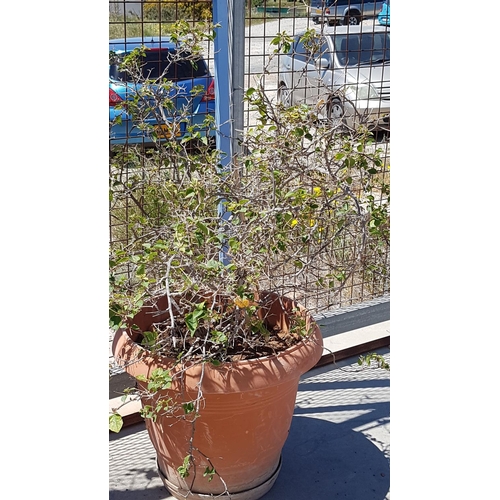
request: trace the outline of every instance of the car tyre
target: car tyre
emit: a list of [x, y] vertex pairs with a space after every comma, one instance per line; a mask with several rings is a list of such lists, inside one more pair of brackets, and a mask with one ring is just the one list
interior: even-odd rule
[[349, 25], [353, 26], [357, 25], [361, 23], [361, 17], [357, 15], [351, 14], [350, 13], [346, 15], [344, 19], [344, 25]]
[[326, 114], [328, 121], [331, 122], [334, 127], [339, 127], [343, 125], [344, 113], [344, 108], [339, 98], [333, 98], [327, 103]]
[[291, 92], [290, 90], [284, 82], [280, 82], [277, 93], [277, 98], [278, 102], [282, 104], [283, 106], [288, 108], [288, 107], [292, 106]]

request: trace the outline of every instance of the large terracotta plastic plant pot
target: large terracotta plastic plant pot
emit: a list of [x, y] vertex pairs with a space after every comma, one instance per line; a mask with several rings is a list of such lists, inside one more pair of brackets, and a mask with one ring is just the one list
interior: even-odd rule
[[[202, 392], [198, 417], [194, 421], [179, 408], [179, 413], [159, 415], [155, 421], [149, 418], [145, 419], [150, 438], [156, 450], [159, 473], [165, 485], [175, 498], [208, 498], [225, 492], [230, 494], [233, 500], [251, 500], [260, 498], [272, 487], [278, 475], [281, 464], [281, 452], [290, 428], [300, 376], [316, 364], [322, 353], [322, 337], [318, 326], [304, 309], [291, 300], [267, 293], [264, 297], [268, 303], [260, 313], [272, 328], [273, 324], [286, 329], [294, 309], [300, 307], [310, 334], [299, 343], [273, 356], [222, 364], [218, 366], [206, 363], [174, 367], [174, 359], [152, 355], [135, 342], [139, 334], [129, 330], [119, 330], [114, 338], [113, 355], [131, 376], [149, 377], [156, 368], [169, 369], [173, 377], [171, 388], [142, 399], [142, 405], [154, 405], [158, 398], [170, 398], [177, 403], [193, 401]], [[167, 316], [167, 299], [163, 298], [155, 307], [146, 307], [132, 320], [142, 331], [146, 331], [152, 323], [160, 321]], [[193, 457], [187, 477], [182, 477], [178, 471], [188, 453]], [[213, 468], [217, 472], [210, 477], [203, 474]], [[138, 381], [139, 387], [145, 388], [146, 384]]]

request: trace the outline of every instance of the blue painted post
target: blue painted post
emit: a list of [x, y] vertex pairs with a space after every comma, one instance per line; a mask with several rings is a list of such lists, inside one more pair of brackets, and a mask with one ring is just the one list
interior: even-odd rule
[[[232, 148], [232, 121], [231, 117], [232, 99], [232, 66], [231, 62], [232, 34], [232, 0], [213, 0], [213, 23], [221, 25], [217, 29], [214, 44], [214, 63], [215, 97], [216, 148], [222, 152], [221, 165], [222, 171], [227, 171], [230, 167], [230, 163], [233, 155]], [[224, 200], [220, 200], [218, 208], [218, 214], [221, 218], [222, 229], [230, 215], [224, 208]], [[223, 245], [218, 257], [225, 265], [229, 263], [227, 255], [227, 245]]]
[[216, 35], [214, 43], [214, 67], [215, 89], [215, 117], [217, 130], [216, 137], [216, 142], [217, 148], [225, 154], [222, 160], [222, 165], [227, 166], [230, 162], [232, 155], [232, 146], [231, 142], [232, 128], [231, 112], [232, 102], [232, 64], [231, 60], [232, 38], [232, 0], [213, 0], [213, 23], [221, 25], [216, 31]]

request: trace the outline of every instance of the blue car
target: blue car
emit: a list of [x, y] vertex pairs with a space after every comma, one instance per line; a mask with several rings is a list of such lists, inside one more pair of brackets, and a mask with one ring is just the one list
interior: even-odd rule
[[390, 26], [390, 0], [386, 0], [383, 4], [381, 10], [378, 15], [378, 23], [381, 25]]
[[[189, 131], [208, 136], [215, 136], [214, 128], [207, 125], [206, 117], [213, 121], [215, 115], [215, 96], [214, 81], [211, 75], [206, 61], [201, 57], [193, 60], [193, 56], [167, 37], [113, 39], [109, 41], [110, 60], [109, 71], [109, 98], [110, 144], [138, 144], [149, 146], [174, 137], [181, 139]], [[134, 82], [128, 73], [120, 69], [121, 60], [134, 49], [142, 46], [146, 49], [141, 60], [141, 78]], [[132, 120], [126, 110], [133, 105], [141, 115], [141, 120]], [[166, 79], [174, 84], [167, 90], [157, 84]], [[148, 87], [144, 88], [146, 79]]]

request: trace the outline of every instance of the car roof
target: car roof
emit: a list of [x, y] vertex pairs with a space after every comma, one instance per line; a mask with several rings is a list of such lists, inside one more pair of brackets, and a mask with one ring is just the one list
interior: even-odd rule
[[109, 50], [116, 52], [128, 52], [138, 47], [144, 46], [150, 49], [154, 49], [161, 48], [167, 50], [172, 50], [177, 48], [178, 44], [170, 41], [170, 37], [135, 37], [115, 39], [109, 39]]
[[[318, 34], [332, 35], [341, 34], [355, 34], [369, 32], [389, 32], [390, 28], [385, 26], [373, 25], [367, 25], [342, 25], [338, 26], [316, 27], [314, 28]], [[304, 34], [304, 32], [299, 35], [300, 36]]]

